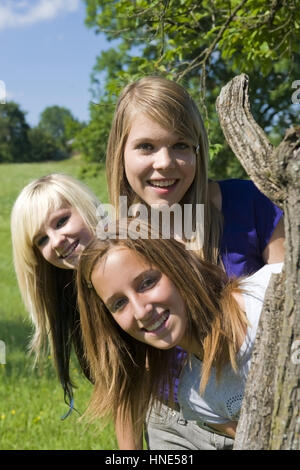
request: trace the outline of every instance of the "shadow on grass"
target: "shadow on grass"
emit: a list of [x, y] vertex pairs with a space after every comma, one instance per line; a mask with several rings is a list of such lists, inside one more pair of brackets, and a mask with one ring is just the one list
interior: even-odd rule
[[[8, 377], [15, 376], [22, 377], [29, 377], [27, 375], [46, 376], [50, 378], [55, 377], [54, 367], [51, 360], [48, 355], [43, 355], [35, 367], [34, 366], [34, 354], [29, 354], [29, 345], [32, 334], [32, 327], [24, 322], [13, 319], [11, 320], [1, 319], [2, 313], [0, 309], [0, 340], [4, 342], [5, 346], [5, 375]], [[3, 363], [3, 358], [0, 359]]]

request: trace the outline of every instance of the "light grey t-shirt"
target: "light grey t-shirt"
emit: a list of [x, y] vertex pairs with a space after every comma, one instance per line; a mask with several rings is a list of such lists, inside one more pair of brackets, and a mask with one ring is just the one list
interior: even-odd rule
[[212, 368], [210, 377], [207, 386], [203, 395], [199, 394], [200, 379], [202, 366], [202, 362], [193, 355], [190, 363], [187, 363], [183, 369], [180, 379], [178, 391], [178, 399], [185, 419], [190, 420], [194, 420], [202, 422], [223, 423], [230, 421], [237, 421], [239, 416], [246, 382], [250, 366], [251, 356], [265, 293], [272, 273], [277, 273], [281, 272], [283, 263], [272, 264], [266, 265], [254, 274], [243, 281], [242, 287], [248, 292], [243, 294], [246, 314], [250, 324], [248, 328], [246, 337], [237, 355], [238, 369], [236, 373], [228, 363], [223, 369], [219, 382], [217, 384], [215, 368]]

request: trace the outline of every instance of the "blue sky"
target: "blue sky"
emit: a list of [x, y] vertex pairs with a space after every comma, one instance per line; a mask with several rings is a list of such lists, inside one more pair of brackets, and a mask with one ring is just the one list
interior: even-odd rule
[[92, 98], [90, 76], [98, 54], [112, 45], [105, 41], [104, 35], [96, 35], [92, 29], [86, 27], [84, 23], [85, 15], [85, 3], [81, 0], [1, 0], [0, 7], [0, 78], [5, 84], [7, 100], [13, 100], [19, 104], [22, 110], [27, 112], [26, 117], [28, 123], [33, 126], [38, 123], [40, 113], [48, 106], [57, 105], [67, 107], [78, 120], [87, 121], [89, 117], [89, 102]]

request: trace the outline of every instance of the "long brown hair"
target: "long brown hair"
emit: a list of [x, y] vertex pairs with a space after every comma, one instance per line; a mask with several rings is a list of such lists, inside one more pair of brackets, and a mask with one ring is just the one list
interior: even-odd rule
[[[188, 317], [187, 336], [196, 340], [203, 355], [203, 368], [200, 386], [200, 393], [204, 393], [212, 367], [216, 367], [217, 377], [220, 377], [223, 366], [229, 362], [236, 369], [237, 344], [243, 336], [247, 323], [246, 317], [231, 294], [239, 291], [239, 281], [229, 280], [221, 267], [201, 259], [192, 252], [185, 249], [183, 244], [173, 239], [131, 238], [129, 222], [126, 239], [122, 228], [108, 234], [107, 240], [94, 239], [82, 254], [77, 273], [78, 299], [85, 354], [91, 370], [95, 387], [89, 410], [95, 416], [103, 416], [110, 413], [115, 417], [120, 406], [125, 420], [130, 419], [138, 436], [141, 431], [148, 408], [167, 385], [173, 391], [175, 355], [176, 348], [161, 351], [134, 339], [120, 328], [101, 299], [93, 288], [91, 282], [91, 275], [97, 263], [115, 246], [121, 246], [133, 251], [170, 278], [180, 293], [185, 303]], [[170, 401], [174, 398], [171, 392]]]
[[[124, 150], [134, 117], [139, 113], [143, 113], [150, 119], [156, 122], [164, 128], [176, 133], [184, 138], [189, 138], [196, 150], [196, 174], [193, 182], [182, 200], [176, 202], [184, 204], [192, 204], [194, 208], [199, 204], [204, 204], [204, 244], [201, 235], [197, 230], [198, 244], [200, 248], [196, 251], [203, 258], [216, 263], [220, 262], [219, 251], [219, 244], [222, 228], [222, 216], [209, 199], [208, 188], [208, 170], [209, 148], [207, 135], [202, 118], [195, 102], [184, 88], [177, 83], [158, 76], [147, 76], [126, 86], [120, 96], [116, 108], [108, 141], [106, 160], [106, 169], [110, 203], [119, 211], [119, 196], [127, 196], [128, 206], [143, 202], [133, 190], [127, 180], [124, 163]], [[193, 219], [193, 231], [196, 227], [196, 223]]]

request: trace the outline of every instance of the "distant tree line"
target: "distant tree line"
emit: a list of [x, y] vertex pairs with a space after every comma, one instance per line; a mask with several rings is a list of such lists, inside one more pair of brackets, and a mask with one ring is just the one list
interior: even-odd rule
[[30, 127], [26, 120], [26, 114], [17, 103], [11, 101], [0, 105], [0, 163], [29, 162], [37, 162], [53, 160], [59, 160], [69, 157], [72, 151], [76, 133], [80, 133], [85, 126], [85, 123], [80, 123], [72, 114], [68, 109], [58, 106], [47, 107], [41, 114], [39, 122], [36, 127]]

